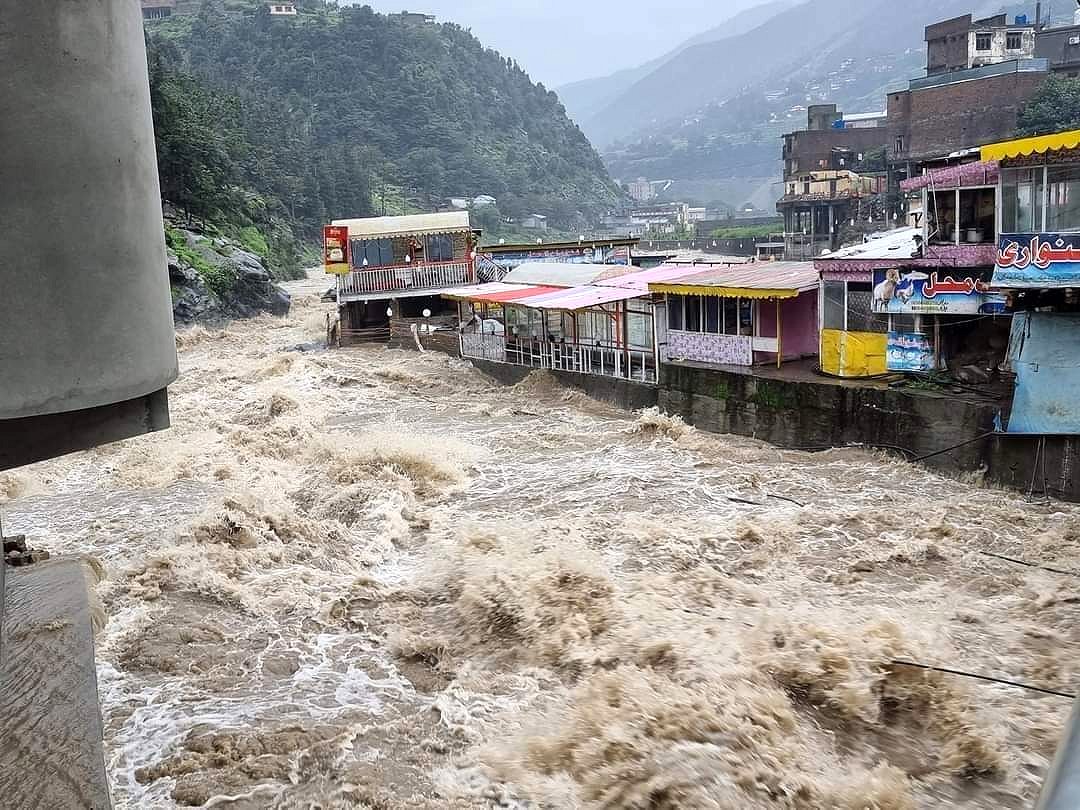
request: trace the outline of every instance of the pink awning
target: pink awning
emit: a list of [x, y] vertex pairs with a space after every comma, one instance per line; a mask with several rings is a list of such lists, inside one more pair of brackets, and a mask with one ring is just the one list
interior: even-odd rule
[[514, 302], [534, 308], [573, 310], [641, 297], [650, 295], [648, 284], [665, 281], [670, 278], [690, 276], [715, 269], [711, 266], [690, 267], [683, 265], [661, 267], [603, 278], [591, 284], [528, 297], [518, 298]]
[[515, 302], [560, 291], [562, 288], [550, 286], [530, 286], [523, 289], [510, 291], [488, 293], [474, 296], [470, 300], [500, 303]]
[[515, 302], [533, 308], [575, 310], [649, 295], [647, 290], [613, 287], [589, 286], [568, 289]]
[[960, 187], [989, 186], [997, 185], [999, 176], [999, 164], [995, 161], [981, 161], [932, 170], [922, 175], [902, 181], [900, 185], [901, 190], [907, 192], [920, 190], [927, 187], [937, 190], [954, 189]]

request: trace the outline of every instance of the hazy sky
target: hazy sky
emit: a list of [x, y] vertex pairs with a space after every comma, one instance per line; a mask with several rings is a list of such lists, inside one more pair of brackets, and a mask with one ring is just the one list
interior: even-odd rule
[[534, 79], [552, 88], [575, 80], [607, 74], [624, 67], [631, 67], [660, 55], [686, 39], [763, 0], [553, 0], [365, 0], [378, 12], [394, 12], [406, 9], [434, 14], [444, 21], [452, 21], [470, 29], [484, 44], [518, 60]]

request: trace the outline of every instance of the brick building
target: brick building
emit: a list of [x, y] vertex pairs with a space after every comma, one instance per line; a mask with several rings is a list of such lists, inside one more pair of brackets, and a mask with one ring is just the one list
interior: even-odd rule
[[1037, 24], [1029, 22], [1025, 16], [1018, 16], [1009, 24], [1006, 13], [976, 21], [969, 14], [927, 26], [925, 30], [925, 40], [927, 44], [927, 75], [931, 76], [1019, 59], [1029, 59], [1035, 57]]
[[786, 134], [783, 143], [784, 177], [784, 194], [776, 205], [784, 221], [785, 255], [790, 259], [806, 259], [839, 247], [841, 235], [840, 223], [856, 214], [862, 218], [861, 200], [876, 195], [879, 185], [873, 174], [885, 174], [884, 156], [890, 137], [887, 117], [858, 115], [859, 126], [847, 127], [844, 114], [834, 104], [809, 106], [807, 113], [807, 129]]
[[1046, 60], [1026, 59], [938, 74], [910, 81], [908, 90], [891, 93], [887, 99], [887, 118], [889, 158], [893, 170], [908, 176], [924, 162], [948, 156], [955, 152], [1006, 139], [1014, 135], [1020, 110], [1047, 78], [1048, 66]]

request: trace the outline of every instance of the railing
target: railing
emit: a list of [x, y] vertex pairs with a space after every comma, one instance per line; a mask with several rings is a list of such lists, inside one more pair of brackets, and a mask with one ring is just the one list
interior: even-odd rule
[[337, 283], [339, 295], [344, 298], [351, 296], [368, 296], [378, 293], [386, 293], [389, 298], [396, 292], [453, 286], [472, 283], [475, 279], [473, 263], [467, 260], [449, 262], [406, 264], [351, 271], [348, 275], [338, 277]]
[[615, 347], [524, 339], [507, 339], [502, 335], [468, 333], [461, 336], [461, 354], [464, 358], [486, 360], [527, 367], [611, 377], [654, 384], [657, 379], [654, 354], [651, 350], [635, 349], [627, 350]]

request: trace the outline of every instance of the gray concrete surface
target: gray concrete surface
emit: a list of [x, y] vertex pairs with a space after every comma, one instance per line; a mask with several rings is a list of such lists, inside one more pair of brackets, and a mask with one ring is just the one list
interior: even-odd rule
[[58, 559], [7, 571], [0, 679], [0, 807], [11, 810], [106, 810], [111, 806], [103, 754], [103, 730], [97, 694], [92, 616], [82, 560]]
[[0, 150], [0, 268], [4, 285], [0, 297], [0, 420], [85, 409], [140, 398], [165, 388], [176, 376], [177, 368], [140, 6], [132, 0], [66, 0], [62, 2], [0, 1], [0, 127], [4, 148]]

